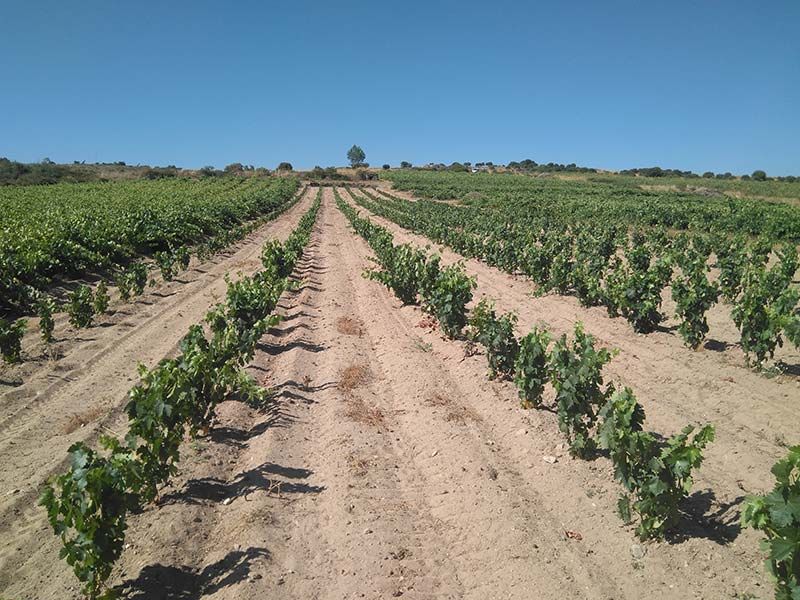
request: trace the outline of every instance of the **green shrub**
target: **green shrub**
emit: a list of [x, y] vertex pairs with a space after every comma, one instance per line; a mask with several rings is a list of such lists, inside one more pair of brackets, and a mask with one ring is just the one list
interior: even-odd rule
[[157, 266], [160, 270], [163, 280], [167, 282], [172, 281], [176, 271], [175, 264], [175, 257], [173, 253], [168, 251], [158, 251], [160, 252], [155, 252], [153, 256]]
[[499, 377], [507, 377], [513, 374], [515, 361], [519, 350], [519, 345], [514, 335], [514, 327], [517, 321], [516, 315], [509, 313], [498, 318], [495, 313], [493, 305], [488, 299], [484, 298], [473, 311], [468, 321], [470, 328], [469, 337], [479, 342], [486, 348], [490, 380]]
[[777, 480], [773, 491], [766, 495], [752, 496], [747, 499], [742, 514], [742, 524], [746, 527], [751, 527], [764, 533], [767, 537], [762, 542], [762, 548], [767, 555], [766, 568], [774, 580], [776, 600], [795, 600], [800, 597], [800, 445], [789, 448], [789, 455], [775, 464], [771, 469]]
[[102, 593], [105, 583], [122, 551], [127, 523], [127, 513], [137, 505], [136, 489], [138, 476], [131, 454], [112, 438], [103, 438], [100, 443], [111, 451], [108, 457], [97, 454], [80, 441], [69, 448], [70, 466], [67, 472], [55, 478], [43, 491], [39, 503], [46, 508], [50, 525], [63, 543], [61, 555], [71, 565], [76, 576], [83, 584], [83, 592], [91, 599], [113, 596], [111, 592]]
[[677, 523], [680, 504], [689, 494], [692, 484], [692, 471], [700, 466], [703, 459], [702, 452], [706, 445], [714, 439], [714, 428], [710, 425], [704, 426], [692, 436], [695, 427], [688, 426], [680, 433], [663, 442], [650, 432], [643, 431], [644, 413], [629, 387], [614, 393], [600, 414], [603, 420], [598, 432], [601, 447], [609, 451], [615, 470], [615, 475], [627, 491], [618, 500], [618, 512], [626, 523], [631, 522], [635, 513], [638, 517], [637, 535], [642, 539], [659, 538]]
[[681, 320], [678, 330], [686, 345], [695, 350], [704, 339], [709, 329], [705, 313], [717, 302], [719, 295], [719, 287], [714, 283], [710, 283], [707, 277], [704, 257], [696, 255], [686, 260], [682, 268], [682, 275], [674, 280], [672, 286], [672, 295], [676, 305], [676, 314]]
[[574, 332], [574, 339], [571, 345], [567, 342], [567, 336], [563, 335], [555, 342], [548, 359], [548, 365], [551, 383], [555, 387], [559, 428], [567, 437], [572, 455], [582, 458], [592, 457], [596, 448], [596, 442], [591, 435], [591, 431], [596, 421], [598, 411], [605, 403], [612, 390], [611, 386], [603, 387], [602, 367], [612, 359], [612, 353], [605, 348], [595, 349], [593, 336], [584, 332], [582, 323], [577, 323]]
[[422, 285], [426, 282], [425, 266], [427, 261], [427, 256], [424, 250], [415, 247], [409, 244], [396, 245], [393, 250], [382, 263], [383, 270], [370, 270], [366, 272], [368, 278], [379, 281], [391, 289], [398, 298], [405, 304], [415, 304]]
[[430, 294], [425, 300], [426, 309], [436, 317], [444, 333], [451, 338], [455, 338], [460, 335], [467, 321], [466, 306], [472, 299], [472, 293], [477, 284], [475, 279], [466, 274], [463, 264], [459, 263], [442, 268]]
[[110, 297], [108, 293], [107, 284], [103, 281], [101, 281], [95, 290], [93, 304], [95, 314], [102, 315], [107, 311], [110, 301]]
[[21, 362], [21, 341], [27, 325], [27, 321], [23, 319], [12, 322], [0, 317], [0, 349], [4, 362], [11, 364]]
[[67, 312], [69, 316], [69, 321], [75, 328], [86, 328], [90, 327], [93, 321], [94, 313], [93, 298], [91, 288], [86, 285], [81, 285], [72, 292], [67, 308]]
[[519, 341], [519, 350], [515, 364], [515, 383], [519, 391], [521, 402], [523, 408], [537, 408], [541, 406], [543, 390], [548, 377], [547, 349], [551, 339], [548, 332], [535, 328]]
[[661, 259], [653, 259], [652, 253], [640, 239], [634, 239], [631, 246], [626, 253], [627, 265], [615, 260], [613, 268], [606, 278], [605, 300], [611, 314], [621, 313], [631, 324], [635, 331], [642, 333], [653, 332], [663, 318], [660, 310], [662, 290], [670, 279], [671, 267]]
[[740, 331], [742, 347], [746, 354], [751, 365], [761, 368], [768, 357], [772, 358], [777, 347], [782, 346], [784, 334], [795, 345], [800, 344], [800, 317], [797, 310], [800, 291], [791, 285], [798, 265], [797, 250], [788, 244], [781, 252], [779, 263], [770, 268], [754, 264], [748, 266], [743, 277], [742, 292], [733, 309], [732, 314], [733, 319]]
[[47, 344], [51, 343], [53, 339], [53, 333], [55, 325], [53, 314], [56, 309], [56, 305], [54, 301], [51, 297], [47, 296], [40, 299], [37, 303], [37, 314], [39, 318], [39, 327], [41, 334], [42, 340]]

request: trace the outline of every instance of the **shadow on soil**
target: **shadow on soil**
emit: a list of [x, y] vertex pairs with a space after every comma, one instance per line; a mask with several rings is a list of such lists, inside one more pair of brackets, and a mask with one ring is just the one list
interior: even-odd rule
[[279, 328], [283, 323], [282, 321], [278, 326], [269, 330], [269, 334], [280, 338], [285, 337], [290, 334], [300, 329], [311, 330], [313, 329], [306, 323], [304, 322], [297, 323], [284, 328]]
[[327, 349], [323, 346], [302, 340], [294, 340], [284, 344], [271, 344], [262, 342], [256, 343], [256, 349], [272, 356], [275, 356], [289, 350], [297, 348], [310, 352], [316, 353]]
[[291, 315], [282, 316], [281, 323], [289, 322], [302, 317], [308, 318], [312, 318], [315, 316], [310, 313], [306, 311], [301, 310]]
[[195, 504], [217, 503], [230, 499], [243, 497], [246, 502], [250, 494], [261, 491], [273, 496], [282, 498], [286, 495], [303, 494], [316, 494], [325, 490], [324, 486], [311, 485], [303, 481], [313, 474], [312, 470], [282, 466], [268, 462], [238, 474], [230, 482], [213, 477], [188, 480], [181, 490], [162, 497], [161, 505], [174, 503]]
[[136, 579], [125, 580], [116, 590], [124, 597], [130, 600], [184, 600], [195, 599], [205, 595], [211, 595], [224, 588], [245, 581], [250, 575], [254, 561], [265, 561], [270, 559], [270, 552], [264, 548], [251, 547], [246, 549], [229, 552], [224, 558], [199, 570], [186, 566], [176, 566], [157, 564], [143, 567]]
[[746, 496], [739, 496], [727, 504], [718, 502], [712, 490], [704, 490], [693, 493], [685, 502], [682, 507], [682, 517], [680, 523], [666, 538], [667, 543], [678, 544], [693, 538], [700, 538], [707, 539], [721, 545], [725, 545], [734, 541], [741, 531], [740, 518], [738, 507], [744, 500]]
[[732, 344], [714, 339], [708, 339], [703, 345], [705, 349], [716, 352], [723, 352], [734, 346]]

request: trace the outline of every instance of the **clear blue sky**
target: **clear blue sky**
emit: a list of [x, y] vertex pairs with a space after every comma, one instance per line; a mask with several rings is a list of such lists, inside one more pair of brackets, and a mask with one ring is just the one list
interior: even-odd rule
[[641, 165], [745, 173], [761, 167], [773, 175], [800, 173], [800, 1], [707, 0], [660, 2], [623, 1], [521, 2], [362, 1], [220, 2], [0, 1], [0, 155], [24, 161], [113, 161], [194, 167], [235, 162], [272, 167], [284, 159], [300, 167], [344, 165], [346, 150], [355, 142], [363, 147], [370, 163], [481, 161], [505, 162], [527, 158], [616, 169]]

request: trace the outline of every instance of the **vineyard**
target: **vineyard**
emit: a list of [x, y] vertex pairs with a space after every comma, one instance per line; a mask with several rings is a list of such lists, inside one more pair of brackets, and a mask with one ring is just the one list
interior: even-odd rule
[[223, 248], [253, 228], [248, 221], [280, 211], [296, 190], [297, 181], [293, 179], [252, 180], [172, 180], [90, 184], [65, 184], [42, 187], [6, 187], [0, 194], [0, 212], [3, 216], [0, 232], [0, 312], [24, 311], [31, 308], [39, 294], [53, 283], [54, 276], [73, 278], [120, 269], [156, 252], [174, 254], [193, 244], [200, 256]]
[[[800, 599], [800, 286], [798, 280], [799, 208], [789, 202], [636, 187], [630, 182], [399, 170], [370, 185], [304, 185], [296, 178], [142, 181], [7, 188], [1, 191], [0, 278], [0, 447], [6, 460], [0, 472], [0, 598], [265, 598], [755, 598]], [[784, 194], [777, 181], [765, 197]]]

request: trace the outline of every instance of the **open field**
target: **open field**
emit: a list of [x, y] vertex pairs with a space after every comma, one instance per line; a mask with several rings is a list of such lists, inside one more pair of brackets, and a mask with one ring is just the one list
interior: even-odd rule
[[[163, 225], [146, 252], [131, 242], [115, 259], [99, 245], [93, 262], [60, 281], [64, 286], [135, 258], [151, 264], [151, 253], [253, 223], [231, 246], [193, 255], [185, 269], [153, 283], [126, 303], [111, 285], [111, 305], [89, 328], [76, 328], [58, 313], [53, 343], [40, 342], [32, 326], [23, 339], [23, 363], [0, 366], [0, 597], [17, 600], [81, 598], [81, 584], [58, 554], [62, 546], [36, 501], [49, 479], [69, 469], [68, 449], [80, 442], [95, 450], [104, 434], [128, 441], [122, 450], [99, 452], [121, 462], [103, 463], [107, 495], [134, 503], [127, 510], [107, 584], [127, 598], [590, 598], [599, 600], [653, 598], [772, 598], [773, 584], [763, 567], [762, 534], [739, 523], [748, 496], [773, 489], [771, 466], [798, 443], [800, 387], [796, 245], [800, 238], [800, 209], [787, 204], [630, 189], [628, 195], [605, 183], [547, 178], [399, 171], [373, 187], [304, 187], [294, 180], [252, 180], [239, 184], [170, 182], [195, 199], [172, 214], [180, 235]], [[641, 444], [625, 458], [632, 472], [644, 472], [643, 456], [689, 426], [713, 425], [715, 438], [695, 447], [703, 459], [683, 457], [692, 467], [667, 525], [643, 526], [648, 509], [636, 506], [628, 524], [617, 515], [622, 449], [607, 440], [612, 432]], [[521, 408], [519, 350], [510, 347], [535, 328], [550, 335], [548, 371], [536, 397], [534, 360], [528, 366], [529, 408]], [[646, 418], [639, 426], [605, 428], [616, 415], [605, 401], [624, 398], [628, 387]], [[755, 314], [763, 297], [782, 345], [765, 349]], [[562, 334], [571, 343], [578, 322], [592, 338], [592, 351], [565, 346], [560, 358], [583, 359], [582, 370], [556, 356]], [[729, 296], [702, 306], [674, 291], [682, 285], [695, 292], [721, 283]], [[168, 421], [154, 406], [172, 406], [179, 417], [157, 430], [144, 428], [145, 417]], [[583, 392], [582, 434], [567, 399], [572, 388]], [[154, 459], [143, 450], [156, 438], [172, 451]], [[51, 290], [57, 272], [36, 267], [43, 289]], [[107, 184], [82, 184], [74, 206]], [[239, 210], [216, 232], [214, 211]], [[495, 316], [479, 321], [484, 298], [493, 300]], [[649, 497], [634, 480], [627, 490], [633, 499]], [[169, 468], [143, 477], [137, 465]], [[661, 466], [660, 482], [672, 482], [675, 471]], [[596, 367], [601, 379], [588, 383], [580, 378]], [[592, 366], [600, 347], [614, 351]], [[208, 344], [186, 342], [187, 329]], [[82, 219], [99, 211], [88, 203]], [[252, 194], [259, 207], [242, 207]], [[211, 229], [195, 225], [199, 213]]]

